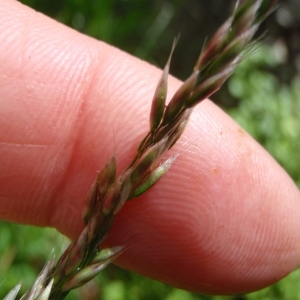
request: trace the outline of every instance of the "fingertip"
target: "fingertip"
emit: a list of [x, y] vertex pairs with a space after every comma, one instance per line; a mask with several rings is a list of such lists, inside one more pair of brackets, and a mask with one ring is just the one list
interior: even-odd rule
[[174, 152], [180, 147], [180, 155], [166, 176], [141, 198], [133, 200], [125, 206], [110, 234], [108, 240], [108, 244], [129, 243], [131, 247], [118, 262], [122, 266], [177, 287], [199, 292], [223, 294], [245, 293], [262, 288], [275, 282], [296, 268], [300, 260], [299, 234], [300, 222], [299, 191], [293, 182], [269, 154], [221, 110], [207, 100], [195, 113], [180, 145], [175, 146]]

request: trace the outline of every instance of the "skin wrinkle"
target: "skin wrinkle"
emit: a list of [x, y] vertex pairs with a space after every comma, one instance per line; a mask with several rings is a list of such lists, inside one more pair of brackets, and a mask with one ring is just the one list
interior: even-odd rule
[[[87, 74], [93, 74], [88, 76], [90, 78], [85, 80], [83, 85], [81, 80], [79, 84], [75, 81], [77, 81], [77, 76], [73, 75], [73, 82], [68, 86], [77, 86], [77, 92], [78, 96], [83, 95], [81, 101], [80, 98], [82, 97], [72, 97], [81, 102], [77, 110], [77, 113], [73, 119], [73, 126], [71, 127], [73, 132], [72, 135], [74, 136], [72, 148], [64, 173], [60, 182], [52, 196], [53, 201], [51, 203], [49, 218], [49, 224], [55, 226], [55, 224], [59, 224], [61, 218], [61, 214], [57, 211], [61, 207], [58, 204], [60, 200], [59, 194], [62, 194], [62, 191], [65, 187], [66, 183], [69, 179], [69, 174], [73, 164], [76, 159], [76, 155], [75, 154], [81, 142], [80, 140], [82, 131], [84, 127], [84, 123], [86, 122], [85, 109], [86, 111], [87, 99], [89, 98], [89, 94], [96, 75], [96, 69], [94, 67], [95, 60], [100, 66], [102, 61], [99, 59], [99, 55], [96, 55], [97, 58], [95, 59], [95, 55], [89, 54], [90, 58], [84, 61], [88, 61], [86, 69], [84, 73]], [[81, 68], [75, 68], [74, 73], [82, 72]], [[78, 87], [81, 86], [81, 88]]]
[[[77, 119], [79, 130], [77, 133], [75, 141], [74, 140], [73, 154], [69, 162], [69, 167], [65, 174], [66, 174], [65, 179], [61, 182], [61, 186], [60, 191], [58, 188], [58, 194], [63, 194], [66, 192], [65, 189], [68, 185], [68, 181], [71, 181], [75, 175], [73, 174], [77, 171], [72, 167], [76, 165], [78, 158], [78, 154], [81, 150], [79, 149], [84, 145], [81, 145], [83, 140], [85, 140], [85, 144], [84, 147], [88, 149], [89, 147], [89, 143], [94, 143], [94, 139], [86, 139], [88, 138], [85, 134], [85, 128], [84, 124], [90, 122], [90, 115], [94, 110], [90, 111], [91, 105], [88, 99], [93, 100], [93, 97], [90, 97], [93, 88], [96, 84], [96, 79], [103, 71], [103, 62], [105, 60], [107, 53], [98, 52], [95, 59], [91, 61], [90, 68], [89, 66], [90, 79], [86, 83], [85, 93], [82, 101], [82, 105], [80, 111], [80, 115]], [[81, 198], [84, 199], [85, 195], [96, 176], [96, 171], [98, 168], [100, 159], [93, 165], [94, 171], [91, 179], [89, 184], [84, 188], [85, 192]], [[61, 213], [58, 206], [58, 210], [53, 215], [52, 224], [58, 224], [65, 220], [61, 217]], [[78, 210], [82, 212], [82, 206], [79, 202], [80, 207], [74, 208], [74, 206], [67, 206], [70, 208], [66, 210], [67, 213], [71, 209], [74, 213], [74, 215], [78, 215]], [[104, 122], [105, 116], [103, 116], [99, 122], [98, 126]], [[105, 85], [105, 80], [101, 83]], [[97, 138], [101, 141], [101, 136]], [[78, 220], [82, 221], [81, 216]], [[72, 226], [72, 223], [66, 227]], [[93, 68], [96, 64], [97, 68]], [[93, 147], [93, 151], [95, 151], [95, 147]], [[99, 155], [101, 152], [99, 150]]]
[[[79, 129], [74, 140], [73, 152], [68, 164], [68, 168], [66, 169], [64, 178], [61, 182], [60, 187], [57, 188], [57, 194], [65, 194], [65, 189], [68, 185], [68, 182], [72, 180], [76, 172], [73, 167], [76, 165], [78, 158], [78, 153], [83, 150], [79, 150], [82, 146], [82, 140], [85, 140], [85, 148], [88, 148], [89, 143], [85, 134], [85, 128], [84, 124], [91, 121], [90, 114], [94, 112], [94, 109], [90, 112], [91, 107], [90, 102], [95, 99], [89, 95], [92, 93], [93, 86], [97, 86], [96, 78], [99, 77], [99, 74], [105, 74], [104, 70], [106, 66], [105, 61], [106, 63], [106, 56], [110, 54], [107, 52], [103, 53], [103, 50], [102, 53], [100, 51], [96, 56], [97, 58], [92, 60], [89, 68], [90, 79], [87, 81], [84, 96], [80, 110], [80, 116], [77, 117], [77, 121]], [[65, 222], [65, 219], [61, 217], [60, 207], [57, 204], [57, 211], [52, 212], [51, 224], [58, 224], [62, 221]], [[100, 163], [100, 158], [93, 166], [94, 170], [95, 169], [91, 179], [89, 185], [85, 187], [86, 193], [96, 176], [96, 171]], [[78, 216], [78, 210], [81, 211], [83, 206], [81, 204], [79, 209], [77, 206], [77, 214], [74, 206], [67, 206], [70, 208], [65, 211], [70, 213], [70, 209]], [[103, 75], [100, 77], [101, 85], [106, 86], [106, 82], [110, 79]], [[108, 124], [110, 123], [108, 122], [105, 123], [106, 116], [102, 116], [105, 118], [101, 118], [96, 126], [101, 126], [101, 123]], [[106, 72], [111, 71], [112, 74], [112, 70], [106, 69]], [[94, 140], [90, 140], [90, 143], [94, 142]], [[83, 199], [85, 198], [85, 194], [83, 194]], [[97, 68], [93, 68], [96, 64]], [[102, 140], [98, 136], [97, 139]], [[99, 154], [102, 152], [98, 150]], [[66, 227], [72, 226], [71, 224]], [[113, 111], [111, 115], [114, 115]]]

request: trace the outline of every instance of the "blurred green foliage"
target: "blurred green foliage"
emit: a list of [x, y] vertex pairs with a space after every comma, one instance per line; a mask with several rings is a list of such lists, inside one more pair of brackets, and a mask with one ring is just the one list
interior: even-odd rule
[[[283, 63], [276, 47], [269, 47], [262, 44], [254, 53], [250, 53], [231, 79], [228, 85], [230, 96], [238, 99], [237, 104], [227, 112], [267, 149], [289, 173], [300, 187], [300, 169], [299, 164], [300, 142], [300, 124], [299, 120], [300, 104], [300, 77], [296, 77], [290, 84], [280, 82], [270, 71]], [[163, 66], [174, 37], [178, 34], [178, 28], [174, 24], [174, 20], [178, 20], [179, 13], [185, 6], [185, 0], [168, 1], [170, 2], [133, 0], [91, 0], [87, 1], [79, 0], [52, 1], [48, 0], [26, 0], [22, 2], [82, 32], [116, 45], [124, 50]], [[254, 300], [258, 299], [271, 300], [300, 300], [300, 272], [295, 272], [271, 287], [252, 294], [236, 296], [208, 296], [191, 293], [170, 287], [158, 282], [124, 270], [114, 266], [110, 266], [88, 286], [70, 294], [67, 299], [142, 300], [197, 300]], [[23, 283], [22, 292], [28, 289], [53, 251], [61, 251], [66, 247], [67, 239], [58, 234], [55, 230], [30, 227], [0, 222], [0, 299], [19, 281]], [[185, 60], [187, 56], [194, 61], [201, 46], [201, 41], [206, 37], [200, 32], [206, 28], [200, 28], [199, 39], [195, 40], [187, 33], [183, 40], [190, 40], [189, 44], [180, 41], [173, 63], [185, 67], [176, 69], [180, 77], [184, 79], [193, 65]], [[180, 25], [190, 21], [184, 19]]]

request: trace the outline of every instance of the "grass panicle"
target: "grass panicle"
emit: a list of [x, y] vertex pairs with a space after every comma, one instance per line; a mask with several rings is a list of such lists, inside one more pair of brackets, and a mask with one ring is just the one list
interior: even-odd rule
[[[99, 273], [103, 268], [124, 251], [123, 247], [101, 250], [101, 245], [107, 234], [113, 222], [115, 217], [127, 200], [134, 198], [145, 192], [167, 172], [175, 160], [176, 156], [163, 160], [166, 153], [176, 142], [183, 132], [194, 107], [209, 96], [216, 92], [231, 75], [251, 45], [253, 37], [260, 22], [273, 11], [277, 1], [265, 0], [247, 0], [241, 4], [238, 2], [231, 17], [225, 22], [202, 50], [191, 75], [182, 85], [166, 105], [168, 77], [172, 54], [177, 41], [174, 42], [169, 58], [159, 81], [153, 98], [150, 116], [150, 125], [149, 132], [138, 147], [136, 155], [128, 167], [120, 176], [116, 177], [116, 160], [113, 156], [97, 177], [88, 194], [83, 216], [85, 227], [79, 236], [70, 244], [55, 265], [53, 259], [49, 262], [41, 273], [33, 286], [22, 298], [23, 300], [40, 299], [64, 299], [69, 291], [87, 282]], [[18, 284], [5, 299], [10, 300], [15, 299], [19, 288]]]

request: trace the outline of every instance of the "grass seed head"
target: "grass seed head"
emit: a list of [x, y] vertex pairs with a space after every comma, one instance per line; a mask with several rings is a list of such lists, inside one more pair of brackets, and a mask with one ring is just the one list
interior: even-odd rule
[[[232, 16], [224, 23], [202, 51], [191, 75], [174, 95], [170, 101], [169, 105], [165, 107], [169, 71], [172, 54], [177, 41], [174, 42], [170, 55], [153, 97], [150, 118], [150, 130], [139, 146], [136, 155], [125, 171], [117, 179], [116, 174], [116, 160], [113, 156], [108, 163], [98, 175], [88, 194], [84, 214], [85, 227], [77, 239], [73, 241], [63, 254], [56, 264], [49, 262], [39, 276], [31, 289], [24, 295], [23, 300], [36, 299], [46, 300], [48, 296], [50, 300], [64, 299], [68, 291], [85, 283], [95, 276], [109, 263], [117, 256], [122, 253], [123, 248], [111, 248], [107, 255], [99, 255], [99, 247], [105, 238], [114, 220], [115, 216], [128, 200], [138, 196], [153, 186], [170, 168], [176, 157], [172, 157], [159, 164], [167, 150], [173, 146], [182, 134], [192, 112], [193, 107], [218, 90], [233, 72], [251, 43], [252, 38], [260, 22], [275, 8], [276, 0], [245, 0], [242, 5], [238, 1]], [[4, 300], [13, 300], [19, 287], [17, 286]]]

